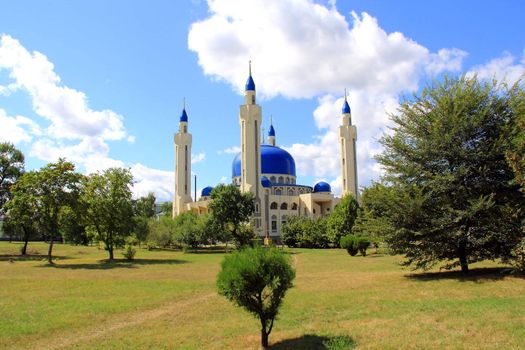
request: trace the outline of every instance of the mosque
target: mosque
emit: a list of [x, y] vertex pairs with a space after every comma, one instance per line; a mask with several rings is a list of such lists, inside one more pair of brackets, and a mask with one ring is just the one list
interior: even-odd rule
[[[276, 145], [276, 133], [271, 121], [266, 144], [260, 139], [262, 116], [261, 108], [256, 102], [256, 91], [250, 65], [249, 76], [245, 87], [244, 104], [240, 106], [239, 120], [240, 124], [240, 145], [241, 151], [232, 161], [232, 183], [240, 188], [242, 193], [251, 192], [255, 196], [255, 210], [251, 222], [257, 234], [261, 237], [279, 239], [282, 224], [291, 216], [303, 216], [313, 218], [325, 216], [331, 213], [340, 199], [334, 196], [329, 184], [323, 181], [317, 183], [313, 186], [297, 184], [296, 168], [294, 158], [285, 150]], [[175, 149], [175, 187], [173, 205], [173, 217], [189, 210], [198, 214], [207, 213], [213, 187], [209, 186], [204, 188], [199, 199], [193, 202], [191, 195], [191, 158], [192, 136], [188, 131], [188, 115], [183, 107], [178, 130], [174, 137]], [[341, 154], [342, 196], [351, 194], [358, 199], [357, 167], [356, 162], [356, 127], [351, 124], [351, 111], [345, 95], [342, 110], [342, 122], [339, 128], [339, 139]]]

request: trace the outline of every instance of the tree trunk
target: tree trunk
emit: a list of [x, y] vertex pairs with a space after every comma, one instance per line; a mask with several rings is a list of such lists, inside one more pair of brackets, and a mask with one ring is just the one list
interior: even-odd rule
[[268, 348], [268, 335], [266, 331], [265, 327], [262, 327], [261, 332], [261, 344], [264, 349]]
[[29, 239], [28, 236], [26, 236], [24, 241], [24, 245], [22, 250], [21, 255], [25, 256], [27, 253], [27, 248]]
[[467, 259], [466, 246], [466, 242], [461, 241], [459, 245], [459, 257], [461, 269], [462, 273], [467, 274], [469, 271], [468, 263]]
[[48, 252], [48, 262], [51, 264], [53, 264], [52, 257], [52, 250], [54, 241], [53, 237], [54, 239], [53, 235], [51, 235], [50, 240]]
[[114, 259], [113, 247], [111, 246], [108, 247], [109, 255], [109, 260], [111, 261], [115, 260]]

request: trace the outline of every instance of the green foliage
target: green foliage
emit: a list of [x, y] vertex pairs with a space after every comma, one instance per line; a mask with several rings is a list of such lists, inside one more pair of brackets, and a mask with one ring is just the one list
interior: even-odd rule
[[464, 77], [455, 79], [445, 78], [443, 82], [425, 88], [420, 95], [403, 103], [392, 119], [395, 125], [392, 134], [386, 135], [380, 140], [386, 150], [377, 158], [386, 171], [385, 179], [394, 188], [397, 196], [392, 216], [388, 219], [396, 228], [387, 240], [394, 252], [407, 255], [405, 264], [427, 269], [442, 261], [448, 262], [443, 268], [461, 267], [463, 272], [468, 272], [468, 264], [482, 260], [508, 257], [523, 235], [521, 224], [524, 216], [522, 195], [513, 181], [514, 175], [506, 160], [506, 155], [510, 147], [509, 126], [513, 124], [517, 117], [512, 100], [515, 93], [496, 83], [480, 83], [476, 79]]
[[295, 272], [291, 265], [289, 256], [274, 248], [254, 247], [256, 248], [248, 248], [225, 257], [222, 263], [222, 267], [217, 279], [217, 284], [219, 293], [259, 318], [261, 325], [261, 343], [263, 347], [268, 347], [268, 336], [271, 331], [280, 306], [287, 290], [292, 286], [292, 282], [295, 277]]
[[238, 248], [244, 246], [247, 242], [245, 235], [240, 229], [241, 225], [247, 223], [255, 210], [254, 197], [252, 193], [241, 193], [237, 186], [233, 185], [221, 185], [215, 187], [211, 193], [211, 201], [209, 205], [211, 212], [211, 225], [219, 229], [220, 232], [228, 231]]
[[24, 156], [21, 151], [14, 147], [14, 145], [8, 142], [0, 142], [0, 215], [5, 212], [4, 207], [5, 203], [11, 198], [11, 187], [24, 172]]
[[152, 218], [156, 212], [155, 203], [156, 199], [154, 193], [150, 192], [147, 196], [143, 197], [139, 197], [138, 199], [133, 201], [134, 212], [135, 216], [148, 218]]
[[126, 259], [131, 261], [132, 260], [133, 260], [136, 253], [136, 249], [131, 244], [127, 244], [126, 247], [125, 251], [122, 253], [125, 258]]
[[357, 216], [359, 206], [354, 197], [350, 193], [342, 198], [340, 202], [336, 205], [333, 212], [327, 217], [326, 236], [331, 246], [338, 246], [341, 238], [343, 236], [351, 233]]
[[362, 256], [366, 256], [366, 252], [372, 242], [368, 237], [365, 237], [353, 235], [346, 235], [341, 238], [340, 244], [341, 248], [346, 249], [351, 256], [355, 256], [359, 252]]
[[192, 212], [184, 212], [176, 217], [174, 221], [175, 223], [175, 233], [174, 240], [180, 245], [184, 247], [196, 248], [200, 245], [209, 244], [209, 239], [207, 227], [208, 217], [207, 215], [198, 215]]
[[515, 173], [515, 178], [517, 182], [521, 184], [523, 190], [525, 191], [525, 91], [518, 85], [521, 81], [515, 84], [510, 91], [511, 101], [513, 109], [516, 115], [516, 117], [510, 126], [510, 134], [511, 146], [507, 154], [507, 158]]
[[148, 246], [151, 247], [161, 247], [163, 248], [172, 247], [175, 245], [176, 227], [175, 221], [169, 216], [160, 216], [158, 220], [150, 219], [148, 223], [149, 230], [147, 238]]
[[353, 233], [360, 236], [365, 236], [374, 237], [374, 239], [383, 241], [392, 235], [395, 229], [394, 224], [395, 214], [399, 207], [398, 203], [399, 197], [394, 188], [385, 185], [381, 183], [372, 183], [372, 185], [364, 189], [361, 195], [360, 209], [353, 229]]
[[312, 248], [327, 248], [329, 245], [329, 240], [326, 231], [326, 220], [322, 218], [316, 219], [311, 219], [306, 217], [292, 216], [288, 218], [287, 222], [282, 225], [281, 231], [281, 239], [283, 243], [291, 247]]
[[162, 202], [160, 206], [160, 214], [168, 216], [172, 216], [173, 203], [171, 202]]
[[133, 212], [131, 187], [133, 178], [129, 170], [121, 168], [110, 168], [101, 173], [91, 174], [86, 181], [82, 197], [83, 202], [87, 205], [86, 221], [97, 240], [103, 242], [109, 254], [109, 259], [113, 261], [114, 257], [113, 252], [115, 248], [123, 247], [126, 239], [133, 231]]
[[328, 350], [346, 350], [353, 349], [356, 347], [356, 343], [351, 337], [345, 336], [334, 336], [336, 337], [331, 337], [327, 340], [323, 342], [323, 346]]
[[134, 216], [133, 220], [134, 224], [134, 235], [138, 242], [140, 244], [147, 241], [148, 234], [150, 229], [149, 222], [149, 220], [151, 220], [144, 216]]
[[521, 242], [515, 247], [514, 248], [511, 253], [510, 259], [508, 260], [514, 268], [516, 272], [523, 274], [525, 274], [525, 238], [522, 238]]

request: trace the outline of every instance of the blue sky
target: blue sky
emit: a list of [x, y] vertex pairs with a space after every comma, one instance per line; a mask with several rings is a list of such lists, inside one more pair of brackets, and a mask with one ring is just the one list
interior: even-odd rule
[[360, 186], [365, 186], [382, 174], [372, 157], [382, 150], [376, 141], [389, 126], [388, 113], [394, 112], [401, 98], [419, 90], [426, 82], [443, 74], [477, 73], [481, 78], [517, 79], [525, 70], [525, 29], [521, 22], [525, 7], [522, 1], [326, 1], [314, 2], [305, 0], [185, 1], [60, 0], [34, 1], [0, 1], [0, 140], [12, 142], [25, 152], [28, 169], [38, 168], [62, 155], [73, 161], [83, 173], [115, 166], [130, 167], [136, 179], [135, 190], [137, 196], [154, 190], [160, 200], [169, 199], [173, 188], [173, 138], [185, 96], [193, 142], [193, 171], [198, 175], [198, 188], [230, 181], [232, 160], [239, 141], [238, 112], [249, 59], [253, 60], [253, 72], [266, 130], [272, 114], [279, 145], [290, 151], [296, 160], [300, 183], [310, 185], [321, 179], [331, 182], [335, 192], [339, 191], [339, 156], [336, 136], [344, 87], [348, 88], [353, 120], [358, 130], [358, 161]]

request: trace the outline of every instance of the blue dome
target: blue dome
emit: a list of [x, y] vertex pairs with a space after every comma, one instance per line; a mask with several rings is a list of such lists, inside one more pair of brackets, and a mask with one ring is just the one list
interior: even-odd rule
[[346, 99], [345, 100], [343, 105], [342, 112], [344, 114], [351, 113], [350, 107]]
[[206, 186], [208, 187], [203, 188], [201, 192], [201, 197], [208, 197], [210, 196], [213, 189], [214, 188], [210, 186]]
[[327, 182], [321, 181], [314, 186], [314, 193], [319, 192], [331, 192], [331, 187]]
[[271, 182], [266, 176], [262, 176], [261, 179], [261, 183], [263, 187], [267, 188], [272, 187], [272, 183]]
[[[265, 145], [261, 145], [261, 156], [262, 174], [279, 174], [296, 176], [295, 162], [292, 156], [286, 151], [278, 147], [264, 144]], [[234, 159], [232, 165], [232, 177], [236, 177], [241, 176], [241, 163], [240, 152]]]
[[246, 83], [245, 88], [246, 91], [255, 91], [255, 84], [253, 79], [251, 75], [250, 75]]
[[273, 125], [270, 125], [270, 127], [269, 131], [268, 136], [272, 136], [275, 137], [275, 131]]
[[184, 108], [180, 117], [180, 122], [188, 122], [188, 117], [186, 112]]

